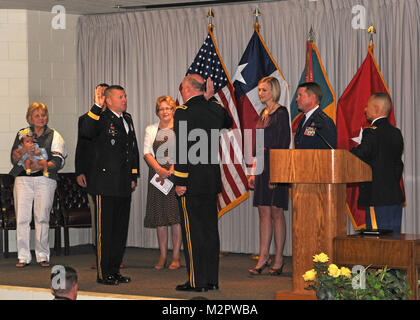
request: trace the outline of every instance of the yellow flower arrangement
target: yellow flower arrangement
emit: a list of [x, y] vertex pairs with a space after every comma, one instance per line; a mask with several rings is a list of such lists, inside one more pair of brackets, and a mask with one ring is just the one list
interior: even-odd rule
[[345, 267], [341, 267], [340, 272], [340, 274], [346, 277], [350, 278], [351, 276], [351, 270]]
[[313, 269], [312, 269], [308, 271], [303, 275], [304, 280], [307, 281], [313, 281], [315, 279], [317, 274], [315, 270]]
[[324, 263], [329, 261], [329, 260], [328, 256], [324, 253], [320, 253], [319, 255], [315, 255], [313, 260], [315, 262], [319, 262]]
[[328, 275], [333, 276], [331, 277], [338, 278], [336, 277], [340, 276], [340, 269], [334, 264], [330, 264], [328, 268]]
[[[370, 299], [374, 300], [383, 299], [408, 299], [408, 294], [412, 294], [405, 277], [396, 271], [397, 275], [395, 276], [389, 273], [387, 269], [365, 273], [365, 288], [355, 287], [353, 283], [353, 275], [351, 270], [345, 266], [340, 268], [334, 263], [327, 264], [329, 258], [324, 252], [313, 256], [314, 268], [307, 271], [302, 276], [304, 281], [312, 283], [304, 289], [315, 291], [318, 299], [333, 299], [337, 300]], [[361, 277], [356, 274], [355, 277]], [[356, 281], [361, 278], [355, 278]]]

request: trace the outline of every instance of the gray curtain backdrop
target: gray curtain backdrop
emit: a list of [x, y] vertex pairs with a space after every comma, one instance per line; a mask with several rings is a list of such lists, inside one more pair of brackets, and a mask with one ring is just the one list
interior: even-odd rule
[[[420, 2], [416, 0], [299, 0], [251, 4], [214, 6], [214, 33], [220, 53], [231, 77], [235, 74], [238, 63], [253, 32], [254, 19], [253, 12], [257, 6], [262, 14], [260, 20], [262, 36], [290, 85], [292, 96], [296, 89], [305, 61], [306, 42], [311, 25], [316, 33], [315, 41], [333, 89], [338, 99], [356, 72], [367, 53], [369, 37], [363, 25], [375, 24], [377, 33], [374, 37], [374, 54], [393, 99], [397, 126], [401, 128], [405, 141], [404, 161], [405, 165], [404, 176], [407, 205], [404, 210], [402, 231], [408, 233], [420, 233], [419, 205], [420, 188], [418, 177], [420, 170], [420, 161], [417, 143], [420, 138], [420, 113], [415, 112], [416, 101], [420, 101], [419, 58]], [[81, 17], [78, 24], [78, 108], [80, 114], [88, 111], [93, 102], [93, 93], [95, 85], [101, 82], [123, 85], [128, 95], [129, 111], [133, 117], [139, 143], [142, 146], [146, 126], [158, 120], [154, 112], [156, 97], [166, 94], [176, 97], [179, 85], [207, 34], [207, 8], [194, 8], [163, 10], [87, 16]], [[221, 249], [228, 252], [257, 253], [259, 247], [258, 210], [252, 207], [252, 192], [250, 199], [241, 204], [219, 219]], [[133, 194], [128, 246], [157, 248], [155, 230], [143, 228], [148, 184], [147, 178], [148, 166], [141, 160], [141, 176], [137, 190]], [[287, 224], [287, 235], [285, 255], [291, 255], [291, 207], [285, 213]], [[79, 240], [88, 242], [91, 237], [80, 231]], [[308, 224], [312, 215], [308, 211]]]

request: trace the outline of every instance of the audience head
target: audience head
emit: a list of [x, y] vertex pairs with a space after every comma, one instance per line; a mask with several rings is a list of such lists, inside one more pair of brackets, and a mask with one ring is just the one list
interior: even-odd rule
[[51, 290], [52, 294], [56, 297], [61, 297], [68, 298], [72, 300], [76, 300], [77, 296], [78, 288], [78, 278], [76, 270], [73, 267], [57, 265], [52, 268], [51, 279]]

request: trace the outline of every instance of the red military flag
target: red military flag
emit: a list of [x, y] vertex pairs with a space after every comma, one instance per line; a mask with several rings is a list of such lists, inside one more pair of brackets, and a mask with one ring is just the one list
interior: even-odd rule
[[[338, 101], [336, 122], [337, 128], [337, 148], [350, 150], [361, 143], [363, 128], [370, 126], [365, 115], [365, 109], [369, 98], [373, 93], [382, 92], [387, 92], [389, 95], [389, 91], [373, 55], [373, 43], [369, 45], [367, 56], [344, 92]], [[365, 228], [365, 209], [357, 206], [359, 191], [358, 184], [347, 184], [347, 212], [352, 222], [354, 229], [357, 230]], [[395, 119], [392, 107], [388, 118], [391, 124], [395, 126]]]

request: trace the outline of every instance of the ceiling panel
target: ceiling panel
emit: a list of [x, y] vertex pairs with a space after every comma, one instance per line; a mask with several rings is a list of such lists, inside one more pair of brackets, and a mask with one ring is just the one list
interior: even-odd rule
[[[21, 9], [45, 11], [51, 11], [55, 5], [62, 5], [66, 9], [66, 13], [77, 14], [89, 14], [106, 13], [130, 11], [134, 9], [125, 9], [122, 7], [133, 7], [153, 5], [165, 5], [172, 6], [176, 3], [186, 4], [187, 3], [203, 3], [203, 5], [212, 3], [217, 4], [223, 2], [228, 2], [230, 1], [213, 0], [203, 0], [199, 1], [183, 0], [0, 0], [0, 9]], [[245, 0], [242, 2], [247, 2], [250, 0]], [[136, 8], [136, 10], [141, 10], [141, 8]], [[240, 2], [234, 0], [231, 2]]]

